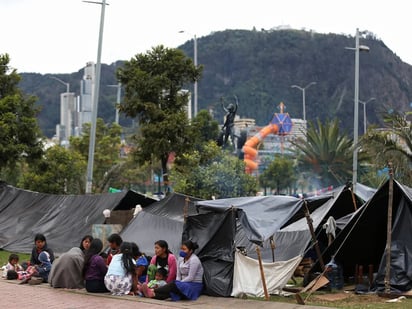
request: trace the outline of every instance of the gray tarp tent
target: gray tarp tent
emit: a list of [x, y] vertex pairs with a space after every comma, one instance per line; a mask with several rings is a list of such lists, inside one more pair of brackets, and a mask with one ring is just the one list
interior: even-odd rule
[[[325, 196], [329, 195], [332, 197], [319, 207], [313, 207], [310, 199], [308, 199], [308, 206], [314, 230], [320, 247], [326, 248], [328, 244], [327, 236], [323, 228], [323, 226], [331, 216], [336, 220], [353, 213], [366, 201], [363, 198], [368, 198], [366, 194], [362, 194], [362, 199], [357, 194], [353, 195], [351, 189], [346, 186], [342, 186], [337, 188]], [[303, 255], [307, 249], [312, 237], [310, 233], [307, 221], [304, 217], [286, 226], [276, 233], [274, 238], [276, 247], [275, 252], [276, 260], [287, 260], [299, 255]], [[315, 260], [318, 258], [313, 256]], [[366, 189], [368, 187], [362, 186]]]
[[197, 213], [193, 203], [201, 199], [177, 193], [171, 193], [161, 200], [145, 208], [133, 219], [128, 224], [121, 233], [121, 237], [126, 241], [132, 241], [137, 243], [141, 251], [150, 256], [154, 255], [154, 242], [161, 239], [167, 241], [170, 249], [173, 253], [177, 255], [181, 246], [184, 221], [184, 217], [190, 215]]
[[[205, 275], [206, 293], [213, 295], [229, 296], [232, 288], [233, 263], [235, 247], [245, 248], [249, 257], [256, 257], [256, 245], [262, 246], [260, 251], [264, 261], [272, 261], [272, 252], [270, 244], [270, 237], [275, 236], [275, 261], [286, 261], [303, 254], [308, 245], [311, 237], [304, 213], [304, 203], [306, 203], [309, 211], [315, 218], [315, 228], [320, 226], [330, 216], [341, 217], [355, 210], [354, 200], [357, 208], [365, 201], [356, 195], [353, 197], [351, 191], [343, 186], [330, 193], [313, 197], [303, 200], [287, 196], [248, 197], [202, 201], [196, 203], [198, 210], [201, 214], [188, 217], [184, 233], [184, 239], [190, 238], [198, 241], [200, 247], [199, 254], [205, 269]], [[285, 232], [276, 239], [281, 228], [285, 228]], [[287, 226], [291, 227], [288, 231]]]
[[[373, 269], [377, 274], [375, 285], [375, 289], [382, 290], [384, 285], [386, 258], [385, 249], [387, 238], [387, 231], [389, 184], [389, 180], [380, 187], [367, 203], [362, 206], [353, 216], [329, 247], [323, 253], [324, 260], [328, 262], [334, 254], [335, 260], [342, 266], [344, 277], [354, 276], [356, 265], [363, 265], [363, 269], [368, 269], [368, 265], [373, 265]], [[406, 291], [412, 289], [412, 189], [394, 180], [393, 191], [392, 234], [390, 281], [392, 289], [398, 291]], [[317, 263], [311, 271], [320, 271]]]
[[193, 240], [199, 243], [198, 255], [202, 262], [204, 269], [205, 293], [217, 296], [230, 296], [232, 291], [233, 268], [235, 247], [243, 246], [242, 242], [237, 244], [235, 240], [240, 225], [249, 242], [261, 245], [267, 240], [301, 209], [304, 201], [294, 197], [284, 196], [263, 196], [261, 197], [245, 197], [203, 201], [196, 202], [200, 214], [189, 216], [186, 223], [183, 238]]
[[144, 207], [151, 204], [154, 200], [132, 191], [128, 191], [117, 193], [110, 193], [94, 195], [53, 195], [23, 190], [1, 182], [0, 187], [0, 249], [17, 252], [30, 252], [34, 244], [34, 234], [43, 233], [46, 237], [48, 245], [57, 253], [65, 252], [74, 246], [78, 246], [82, 237], [87, 234], [91, 234], [93, 224], [101, 224], [105, 221], [102, 213], [104, 209], [117, 210], [124, 210], [133, 209], [138, 203]]

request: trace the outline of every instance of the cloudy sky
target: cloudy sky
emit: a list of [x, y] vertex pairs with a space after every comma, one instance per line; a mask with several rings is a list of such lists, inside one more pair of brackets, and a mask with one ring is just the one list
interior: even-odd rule
[[[138, 53], [145, 52], [155, 46], [162, 44], [168, 47], [177, 47], [196, 35], [198, 38], [214, 32], [228, 29], [269, 29], [280, 26], [289, 26], [295, 29], [311, 29], [317, 32], [343, 34], [355, 36], [356, 28], [370, 31], [383, 41], [390, 49], [404, 61], [412, 65], [412, 44], [410, 32], [412, 28], [411, 8], [412, 4], [407, 1], [393, 0], [389, 2], [366, 0], [361, 1], [293, 0], [284, 1], [274, 0], [219, 0], [200, 1], [190, 0], [106, 0], [104, 31], [102, 57], [102, 62], [109, 64], [117, 60], [128, 60]], [[99, 4], [86, 3], [80, 0], [0, 0], [0, 54], [7, 53], [11, 56], [11, 66], [21, 72], [56, 73], [70, 73], [78, 71], [89, 61], [96, 62], [101, 8]], [[198, 43], [198, 49], [203, 48]]]

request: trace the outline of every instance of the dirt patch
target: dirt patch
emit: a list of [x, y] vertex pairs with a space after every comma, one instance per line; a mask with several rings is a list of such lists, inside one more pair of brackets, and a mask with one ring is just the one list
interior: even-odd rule
[[320, 295], [316, 295], [314, 298], [324, 301], [337, 301], [345, 299], [350, 298], [352, 295], [348, 293], [340, 292], [342, 293], [333, 293]]

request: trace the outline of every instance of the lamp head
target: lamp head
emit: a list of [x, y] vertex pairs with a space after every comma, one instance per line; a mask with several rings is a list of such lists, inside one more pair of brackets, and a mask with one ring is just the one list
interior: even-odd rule
[[368, 46], [364, 45], [359, 45], [359, 51], [369, 52], [370, 50], [370, 48]]
[[110, 209], [105, 209], [104, 211], [103, 209], [103, 214], [105, 218], [110, 218], [111, 213]]

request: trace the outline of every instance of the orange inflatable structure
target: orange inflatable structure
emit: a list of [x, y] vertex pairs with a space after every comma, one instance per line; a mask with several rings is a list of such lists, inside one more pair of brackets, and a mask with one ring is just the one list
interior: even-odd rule
[[279, 130], [278, 125], [272, 123], [262, 128], [255, 136], [254, 136], [247, 140], [242, 149], [244, 153], [244, 161], [246, 165], [246, 173], [250, 174], [258, 168], [258, 164], [255, 160], [258, 152], [257, 147], [265, 137], [269, 134], [277, 134]]

